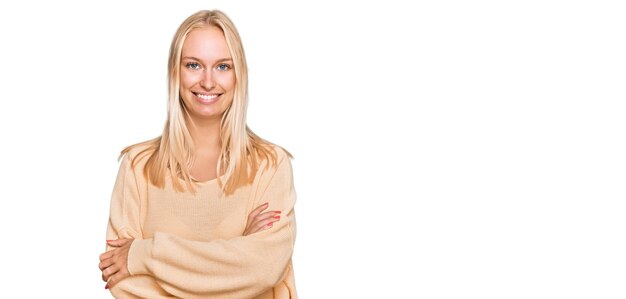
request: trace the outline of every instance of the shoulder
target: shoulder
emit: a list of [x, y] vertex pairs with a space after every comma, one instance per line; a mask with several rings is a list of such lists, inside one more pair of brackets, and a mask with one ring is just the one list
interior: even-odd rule
[[270, 143], [265, 146], [266, 151], [266, 155], [263, 155], [261, 161], [262, 168], [278, 168], [284, 164], [290, 165], [290, 161], [293, 157], [286, 149], [280, 146], [275, 144]]
[[287, 150], [280, 146], [274, 144], [272, 145], [272, 149], [276, 154], [276, 164], [280, 164], [283, 161], [287, 161], [288, 163], [290, 159], [293, 158], [291, 154]]
[[271, 175], [281, 168], [288, 167], [290, 168], [290, 160], [292, 157], [290, 153], [285, 149], [278, 145], [266, 141], [262, 144], [258, 144], [255, 148], [255, 155], [252, 161], [253, 169], [256, 169], [257, 175]]
[[125, 164], [132, 168], [136, 171], [139, 169], [143, 169], [146, 163], [149, 158], [155, 151], [158, 145], [158, 143], [154, 140], [144, 142], [140, 143], [129, 146], [122, 150], [120, 157], [122, 164]]
[[263, 174], [272, 177], [278, 174], [287, 173], [291, 174], [292, 170], [291, 159], [293, 158], [290, 152], [284, 148], [278, 145], [272, 144], [271, 146], [272, 156], [267, 160], [262, 162], [263, 167], [261, 167]]
[[259, 162], [260, 164], [257, 170], [255, 180], [258, 187], [262, 190], [277, 182], [292, 182], [292, 170], [291, 159], [292, 157], [290, 153], [282, 147], [273, 144], [266, 148], [270, 154]]

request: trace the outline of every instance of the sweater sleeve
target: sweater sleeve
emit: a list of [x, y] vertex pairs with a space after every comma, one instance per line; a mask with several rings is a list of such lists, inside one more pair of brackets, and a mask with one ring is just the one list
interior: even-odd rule
[[[113, 240], [121, 238], [130, 238], [139, 239], [143, 238], [141, 224], [142, 198], [145, 198], [145, 183], [138, 168], [132, 167], [130, 154], [126, 154], [122, 159], [111, 197], [110, 213], [106, 236], [108, 240]], [[166, 298], [167, 294], [148, 276], [144, 275], [126, 277], [110, 289], [111, 294], [116, 298]], [[106, 251], [114, 249], [113, 247], [107, 246]]]
[[288, 157], [282, 156], [277, 165], [262, 172], [253, 200], [257, 202], [269, 202], [269, 210], [282, 210], [281, 220], [275, 223], [272, 228], [251, 235], [225, 240], [221, 239], [204, 242], [189, 240], [170, 234], [156, 232], [151, 239], [136, 239], [132, 244], [129, 252], [128, 267], [132, 275], [146, 274], [154, 277], [158, 284], [169, 293], [178, 297], [187, 298], [250, 298], [267, 291], [283, 279], [292, 255], [295, 238], [295, 214], [293, 210], [296, 198], [293, 185], [291, 164]]
[[[128, 154], [123, 157], [118, 173], [111, 198], [110, 213], [107, 231], [107, 240], [114, 240], [120, 238], [141, 238], [140, 215], [141, 205], [140, 194], [140, 190], [135, 172], [131, 165], [131, 162]], [[113, 249], [107, 246], [107, 250]]]

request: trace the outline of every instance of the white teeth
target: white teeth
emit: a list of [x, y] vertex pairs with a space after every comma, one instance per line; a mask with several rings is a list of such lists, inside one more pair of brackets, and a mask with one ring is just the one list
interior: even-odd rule
[[217, 95], [209, 95], [197, 94], [197, 96], [205, 100], [209, 100], [213, 99], [217, 97]]

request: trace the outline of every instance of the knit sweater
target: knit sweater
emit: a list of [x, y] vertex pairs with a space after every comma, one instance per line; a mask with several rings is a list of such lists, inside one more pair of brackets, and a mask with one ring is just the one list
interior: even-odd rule
[[[252, 184], [240, 187], [231, 195], [226, 196], [221, 193], [217, 179], [204, 182], [195, 182], [196, 193], [175, 191], [171, 183], [171, 177], [167, 177], [165, 188], [157, 188], [143, 177], [143, 168], [147, 159], [141, 156], [132, 167], [131, 162], [138, 150], [131, 151], [122, 160], [112, 195], [107, 239], [134, 238], [128, 257], [128, 269], [131, 275], [109, 289], [115, 298], [272, 298], [276, 299], [297, 298], [291, 260], [296, 232], [294, 207], [296, 196], [293, 185], [291, 164], [288, 155], [276, 146], [277, 162], [273, 167], [264, 162], [260, 166]], [[247, 217], [252, 210], [265, 202], [269, 203], [268, 211], [276, 210], [281, 211], [281, 219], [270, 228], [247, 236], [242, 236], [247, 222]]]

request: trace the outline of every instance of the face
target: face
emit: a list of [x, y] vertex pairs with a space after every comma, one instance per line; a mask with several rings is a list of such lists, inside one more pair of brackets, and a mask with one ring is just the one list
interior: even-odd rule
[[191, 118], [195, 120], [214, 119], [220, 120], [223, 113], [229, 107], [233, 100], [236, 80], [233, 65], [233, 61], [223, 33], [218, 27], [209, 26], [192, 30], [187, 37], [182, 48], [180, 80], [180, 94]]

